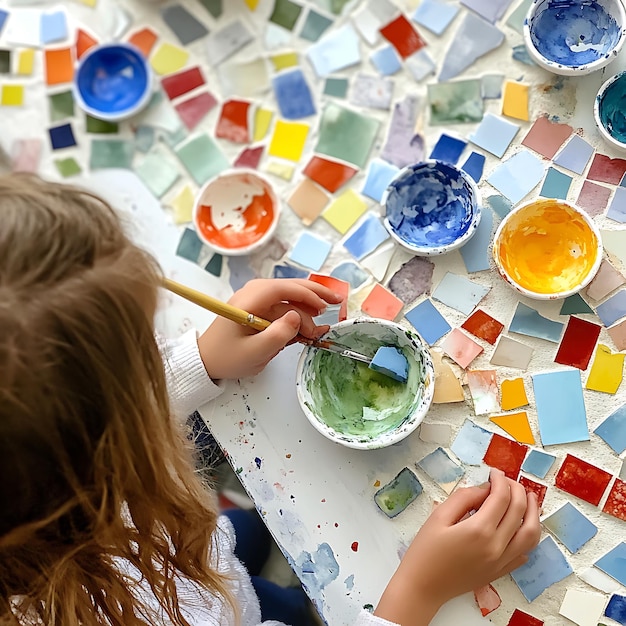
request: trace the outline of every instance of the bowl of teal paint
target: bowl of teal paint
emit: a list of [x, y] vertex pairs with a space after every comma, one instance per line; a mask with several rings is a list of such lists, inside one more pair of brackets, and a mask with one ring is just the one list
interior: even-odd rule
[[556, 74], [570, 76], [580, 76], [599, 70], [614, 60], [622, 48], [626, 39], [626, 13], [621, 0], [534, 0], [528, 12], [523, 29], [524, 40], [530, 56], [541, 67]]
[[594, 119], [602, 137], [613, 146], [622, 150], [626, 150], [626, 70], [606, 80], [599, 90], [594, 103]]
[[302, 410], [314, 428], [328, 439], [350, 448], [359, 449], [378, 449], [397, 443], [415, 431], [429, 410], [434, 396], [434, 366], [428, 347], [418, 334], [394, 322], [371, 318], [356, 318], [334, 324], [322, 339], [335, 341], [372, 358], [381, 346], [391, 346], [399, 349], [407, 359], [408, 365], [407, 383], [402, 383], [370, 368], [365, 364], [334, 353], [312, 347], [305, 348], [298, 363], [296, 379], [297, 396]]
[[382, 203], [385, 209], [384, 225], [394, 240], [410, 252], [419, 256], [433, 256], [447, 253], [464, 245], [475, 233], [481, 218], [480, 194], [475, 181], [461, 169], [451, 164], [435, 160], [428, 160], [407, 166], [401, 170], [390, 183], [383, 194]]

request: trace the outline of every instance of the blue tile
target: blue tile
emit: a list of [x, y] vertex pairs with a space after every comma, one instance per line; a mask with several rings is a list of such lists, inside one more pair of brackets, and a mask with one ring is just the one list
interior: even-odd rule
[[454, 462], [442, 448], [439, 447], [416, 463], [416, 465], [428, 475], [449, 494], [466, 472], [458, 463]]
[[613, 578], [626, 587], [626, 543], [622, 542], [594, 563], [595, 568], [596, 567]]
[[571, 176], [567, 175], [552, 167], [550, 167], [547, 173], [541, 189], [539, 195], [546, 198], [553, 198], [566, 200], [568, 192], [573, 180]]
[[626, 626], [626, 597], [615, 594], [611, 596], [611, 597], [604, 613], [605, 616], [625, 626]]
[[483, 459], [492, 438], [493, 433], [477, 425], [468, 419], [466, 419], [463, 424], [451, 446], [452, 452], [465, 464], [478, 466], [482, 464]]
[[559, 509], [542, 520], [542, 524], [572, 553], [578, 552], [581, 548], [597, 534], [598, 530], [596, 526], [582, 513], [570, 503], [568, 502]]
[[56, 42], [62, 41], [67, 38], [68, 33], [66, 15], [64, 11], [61, 10], [49, 13], [41, 13], [40, 22], [41, 43], [45, 45]]
[[310, 272], [302, 269], [287, 265], [275, 265], [273, 269], [273, 278], [308, 278]]
[[1, 33], [6, 22], [7, 18], [10, 15], [7, 11], [0, 9], [0, 33]]
[[391, 45], [387, 45], [373, 52], [370, 56], [371, 62], [381, 75], [386, 76], [393, 75], [402, 69], [402, 62], [398, 54]]
[[626, 316], [626, 289], [622, 289], [602, 303], [596, 308], [596, 312], [606, 327], [609, 327], [622, 318]]
[[479, 182], [483, 174], [486, 157], [480, 153], [472, 152], [468, 157], [462, 166], [462, 170], [466, 172], [477, 183]]
[[384, 193], [389, 184], [398, 173], [399, 168], [380, 159], [373, 159], [369, 166], [366, 180], [362, 189], [362, 193], [367, 196], [380, 203]]
[[331, 243], [312, 234], [307, 232], [303, 232], [296, 243], [289, 256], [291, 260], [298, 264], [311, 269], [317, 271], [321, 268], [329, 254], [332, 247]]
[[532, 474], [539, 478], [544, 478], [556, 460], [555, 456], [539, 450], [532, 449], [524, 461], [521, 469], [525, 472]]
[[293, 120], [300, 119], [314, 115], [316, 111], [310, 90], [303, 73], [301, 69], [297, 68], [279, 74], [273, 78], [272, 82], [276, 99], [278, 103], [282, 117]]
[[406, 319], [410, 322], [417, 331], [430, 346], [452, 329], [449, 324], [428, 298], [405, 314]]
[[358, 260], [360, 260], [372, 252], [382, 243], [391, 237], [383, 225], [379, 217], [371, 213], [353, 229], [342, 245]]
[[369, 278], [369, 274], [354, 262], [350, 261], [346, 261], [337, 266], [331, 271], [330, 276], [343, 280], [349, 283], [352, 288], [355, 289], [361, 286]]
[[55, 150], [75, 146], [76, 142], [71, 124], [68, 123], [63, 125], [55, 127], [49, 129], [49, 133], [52, 149]]
[[412, 20], [437, 35], [441, 35], [448, 27], [459, 11], [459, 7], [451, 3], [440, 0], [423, 0], [412, 15]]
[[593, 432], [600, 437], [620, 456], [626, 449], [626, 404], [624, 404], [608, 416]]
[[423, 488], [420, 482], [413, 472], [408, 468], [403, 468], [394, 479], [379, 489], [374, 495], [374, 499], [376, 504], [383, 513], [391, 518], [395, 517], [400, 513], [422, 493]]
[[458, 161], [467, 144], [465, 141], [455, 138], [444, 133], [440, 136], [431, 153], [429, 158], [434, 159], [455, 165]]
[[555, 343], [559, 343], [563, 332], [564, 324], [556, 321], [550, 320], [540, 315], [538, 311], [520, 302], [518, 302], [514, 316], [509, 327], [509, 332], [513, 332], [546, 340]]
[[201, 251], [202, 251], [203, 244], [196, 233], [196, 231], [191, 228], [185, 228], [182, 235], [176, 250], [176, 255], [193, 262], [197, 262]]

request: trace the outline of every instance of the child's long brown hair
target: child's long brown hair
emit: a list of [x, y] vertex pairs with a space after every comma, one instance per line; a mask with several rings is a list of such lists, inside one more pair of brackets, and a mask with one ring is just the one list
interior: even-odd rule
[[159, 268], [151, 257], [129, 241], [110, 205], [82, 190], [40, 180], [31, 176], [0, 177], [0, 623], [145, 625], [155, 619], [117, 567], [124, 558], [137, 568], [169, 619], [178, 626], [188, 626], [179, 606], [174, 577], [182, 575], [229, 601], [224, 580], [208, 565], [217, 515], [213, 499], [195, 473], [185, 441], [170, 414], [163, 364], [153, 333], [153, 316], [156, 308]]

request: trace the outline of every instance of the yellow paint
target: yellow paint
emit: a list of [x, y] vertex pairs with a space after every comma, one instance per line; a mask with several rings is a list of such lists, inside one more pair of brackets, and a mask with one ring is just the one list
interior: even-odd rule
[[254, 122], [253, 141], [257, 142], [263, 139], [266, 135], [269, 129], [273, 117], [273, 113], [270, 109], [257, 108], [254, 114]]
[[507, 411], [519, 408], [528, 405], [528, 400], [524, 386], [524, 382], [522, 378], [517, 378], [515, 379], [503, 380], [501, 384], [501, 406], [503, 410]]
[[520, 83], [512, 81], [506, 81], [504, 86], [503, 97], [502, 114], [511, 117], [525, 121], [529, 121], [529, 87]]
[[493, 248], [494, 257], [506, 274], [509, 281], [533, 293], [549, 295], [578, 289], [583, 281], [588, 278], [598, 259], [599, 243], [596, 235], [580, 212], [560, 200], [546, 199], [537, 201], [509, 214], [505, 220]]
[[295, 52], [289, 52], [270, 56], [270, 60], [274, 66], [275, 71], [277, 71], [298, 65], [298, 54]]
[[535, 440], [529, 424], [526, 412], [520, 412], [511, 414], [491, 417], [490, 420], [500, 427], [517, 441], [521, 443], [534, 444]]
[[585, 388], [611, 394], [616, 393], [622, 381], [623, 375], [623, 368], [625, 355], [620, 353], [613, 354], [608, 346], [599, 343]]
[[246, 4], [250, 11], [255, 11], [258, 5], [259, 1], [260, 0], [244, 0]]
[[355, 190], [349, 189], [338, 196], [322, 214], [322, 217], [341, 234], [345, 234], [364, 213], [367, 209], [367, 205], [361, 196]]
[[18, 59], [17, 70], [17, 74], [22, 75], [31, 75], [33, 72], [35, 53], [34, 49], [27, 49], [20, 51]]
[[438, 404], [460, 402], [465, 400], [463, 389], [459, 380], [453, 371], [450, 365], [443, 360], [443, 353], [434, 350], [431, 352], [435, 373], [435, 388], [434, 392], [433, 403]]
[[293, 165], [281, 162], [275, 161], [269, 161], [265, 168], [265, 172], [266, 172], [283, 179], [289, 182], [293, 177], [295, 169]]
[[174, 222], [177, 224], [182, 224], [192, 222], [192, 217], [194, 202], [194, 195], [192, 189], [187, 184], [172, 201], [171, 203], [174, 213]]
[[24, 99], [24, 89], [23, 85], [3, 85], [2, 88], [1, 99], [0, 101], [2, 106], [22, 106]]
[[289, 122], [278, 120], [276, 124], [268, 151], [270, 155], [297, 162], [301, 157], [309, 130], [309, 126], [305, 124], [296, 122]]
[[184, 67], [189, 57], [189, 53], [183, 49], [168, 43], [162, 43], [154, 54], [150, 62], [152, 67], [157, 74], [166, 75], [178, 71]]

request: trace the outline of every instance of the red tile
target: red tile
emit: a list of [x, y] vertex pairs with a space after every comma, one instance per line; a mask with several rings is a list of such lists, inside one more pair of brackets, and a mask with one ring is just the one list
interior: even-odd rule
[[250, 148], [245, 148], [236, 159], [234, 163], [234, 167], [244, 168], [257, 169], [265, 147], [261, 145]]
[[573, 128], [568, 125], [550, 121], [547, 116], [542, 116], [537, 119], [522, 141], [522, 145], [530, 148], [548, 159], [552, 159], [558, 150], [565, 141], [573, 133]]
[[401, 57], [406, 58], [414, 53], [426, 45], [426, 43], [421, 37], [404, 15], [400, 16], [380, 29], [380, 33], [393, 45]]
[[339, 321], [347, 320], [347, 303], [349, 295], [350, 285], [348, 282], [329, 276], [311, 273], [308, 279], [312, 281], [325, 286], [332, 290], [336, 293], [342, 295], [344, 299], [341, 304], [339, 314]]
[[603, 213], [608, 203], [611, 193], [611, 189], [586, 180], [582, 187], [577, 200], [577, 205], [585, 210], [592, 217]]
[[187, 99], [178, 103], [174, 107], [188, 130], [193, 130], [204, 117], [218, 102], [211, 93], [205, 92]]
[[483, 617], [487, 616], [501, 605], [501, 599], [495, 588], [490, 584], [475, 590], [474, 591], [474, 597]]
[[495, 433], [494, 433], [483, 459], [484, 462], [491, 467], [497, 468], [504, 472], [507, 477], [513, 480], [517, 480], [521, 467], [528, 450], [528, 446], [524, 445]]
[[570, 317], [565, 331], [562, 338], [555, 358], [555, 362], [560, 364], [572, 366], [583, 370], [587, 369], [601, 330], [601, 326], [585, 320], [574, 317]]
[[478, 309], [460, 326], [475, 336], [484, 340], [493, 345], [496, 343], [497, 339], [503, 330], [505, 326], [481, 309]]
[[606, 513], [622, 520], [626, 521], [626, 482], [618, 478], [617, 477], [610, 491], [606, 502], [602, 510]]
[[162, 86], [171, 101], [172, 100], [192, 90], [205, 84], [205, 80], [201, 70], [198, 66], [170, 75], [162, 79]]
[[567, 454], [565, 459], [558, 472], [555, 478], [555, 483], [556, 487], [589, 503], [597, 506], [601, 499], [612, 477], [609, 473], [569, 454]]
[[541, 620], [518, 609], [515, 609], [508, 623], [508, 626], [543, 626], [544, 622]]
[[393, 294], [377, 283], [361, 305], [361, 310], [372, 317], [389, 320], [391, 321], [395, 319], [405, 304]]
[[348, 165], [317, 156], [313, 156], [309, 162], [304, 168], [303, 173], [331, 193], [334, 193], [352, 178], [356, 174], [358, 170]]
[[536, 494], [539, 507], [541, 507], [543, 504], [547, 490], [547, 486], [532, 480], [524, 476], [520, 476], [519, 483], [523, 485], [527, 493], [534, 493]]
[[606, 155], [597, 153], [594, 158], [586, 178], [590, 180], [612, 184], [619, 185], [623, 176], [626, 172], [626, 160], [617, 158], [612, 159]]
[[236, 143], [248, 143], [250, 140], [249, 123], [248, 115], [249, 117], [250, 102], [238, 100], [229, 100], [223, 104], [222, 109], [215, 132], [217, 137], [229, 140]]

